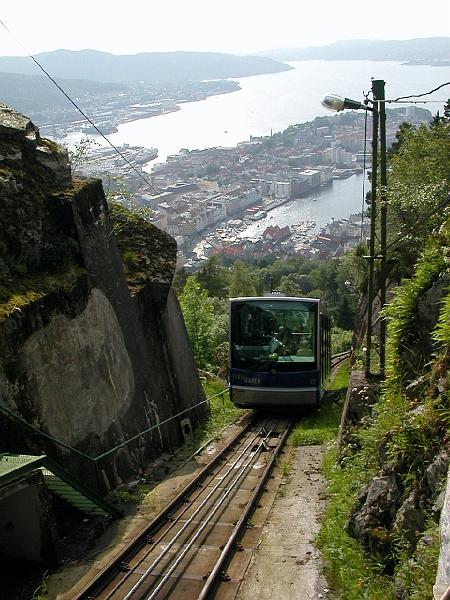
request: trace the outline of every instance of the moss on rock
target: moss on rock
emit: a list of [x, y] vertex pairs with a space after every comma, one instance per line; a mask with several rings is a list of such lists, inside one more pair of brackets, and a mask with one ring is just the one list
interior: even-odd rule
[[138, 291], [145, 283], [150, 281], [170, 285], [175, 271], [176, 259], [176, 242], [172, 237], [149, 222], [138, 213], [132, 211], [115, 202], [109, 202], [109, 211], [113, 229], [122, 258], [128, 283], [132, 291]]

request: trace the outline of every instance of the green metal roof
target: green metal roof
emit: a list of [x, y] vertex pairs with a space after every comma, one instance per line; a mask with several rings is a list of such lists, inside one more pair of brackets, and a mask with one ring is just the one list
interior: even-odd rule
[[60, 496], [75, 507], [86, 513], [109, 516], [116, 518], [122, 515], [115, 507], [83, 486], [81, 482], [75, 478], [58, 464], [45, 455], [37, 456], [5, 453], [0, 455], [0, 487], [1, 487], [34, 471], [40, 469], [47, 487], [54, 493]]
[[34, 470], [42, 464], [45, 455], [36, 456], [19, 454], [0, 454], [0, 486], [5, 485], [14, 479], [16, 479]]

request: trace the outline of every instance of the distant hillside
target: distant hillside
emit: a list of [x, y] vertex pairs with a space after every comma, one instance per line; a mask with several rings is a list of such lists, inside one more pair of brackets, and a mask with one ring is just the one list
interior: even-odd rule
[[[157, 53], [142, 53], [134, 55], [117, 55], [91, 50], [74, 51], [59, 50], [35, 55], [40, 63], [56, 77], [76, 79], [86, 79], [103, 82], [134, 83], [138, 81], [151, 81], [167, 82], [241, 77], [290, 70], [289, 66], [269, 58], [261, 56], [241, 56], [213, 53], [185, 52]], [[28, 57], [0, 57], [0, 72], [31, 74], [37, 74], [37, 68]]]
[[[68, 107], [68, 101], [47, 77], [36, 75], [27, 75], [12, 73], [0, 73], [0, 100], [26, 114], [31, 116], [40, 111], [45, 110], [50, 106], [54, 109], [61, 109]], [[79, 100], [86, 96], [125, 92], [129, 88], [122, 84], [101, 83], [92, 81], [71, 79], [58, 79], [58, 81], [70, 96]]]
[[275, 50], [259, 53], [262, 55], [280, 60], [360, 60], [420, 62], [428, 62], [436, 60], [450, 61], [450, 37], [433, 37], [431, 38], [419, 38], [408, 40], [394, 40], [390, 41], [378, 40], [349, 40], [339, 41], [326, 46]]

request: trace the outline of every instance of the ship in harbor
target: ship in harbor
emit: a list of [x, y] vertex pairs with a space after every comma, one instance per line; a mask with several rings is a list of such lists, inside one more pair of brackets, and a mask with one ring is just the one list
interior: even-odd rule
[[153, 160], [158, 157], [158, 149], [154, 147], [149, 148], [125, 144], [117, 147], [119, 155], [115, 149], [108, 146], [95, 147], [89, 150], [89, 159], [82, 169], [83, 174], [102, 178], [107, 173], [114, 176], [122, 176], [127, 175], [130, 171], [130, 166], [135, 169], [142, 170], [144, 166]]
[[118, 132], [118, 128], [114, 125], [107, 123], [100, 123], [95, 127], [90, 125], [82, 127], [81, 132], [87, 135], [99, 135], [99, 130], [103, 135], [107, 135]]
[[154, 147], [152, 148], [142, 148], [142, 150], [136, 154], [135, 159], [136, 162], [140, 164], [144, 164], [149, 162], [157, 158], [158, 156], [158, 149]]
[[267, 216], [267, 212], [263, 210], [259, 210], [259, 211], [249, 217], [252, 220], [259, 220]]

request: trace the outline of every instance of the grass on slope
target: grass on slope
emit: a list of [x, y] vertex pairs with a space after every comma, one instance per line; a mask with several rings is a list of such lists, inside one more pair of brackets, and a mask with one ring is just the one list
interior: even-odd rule
[[348, 368], [348, 362], [344, 362], [341, 366], [329, 386], [323, 404], [318, 410], [314, 409], [312, 413], [301, 420], [294, 430], [290, 437], [290, 442], [293, 446], [312, 445], [320, 445], [330, 442], [336, 438], [339, 428], [343, 404], [347, 389], [349, 375]]

